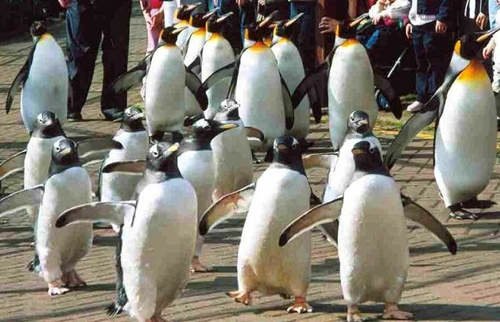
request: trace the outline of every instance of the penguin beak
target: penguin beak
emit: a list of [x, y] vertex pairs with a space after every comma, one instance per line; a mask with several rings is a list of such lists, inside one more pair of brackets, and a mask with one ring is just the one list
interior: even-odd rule
[[491, 29], [487, 31], [476, 39], [476, 42], [481, 43], [487, 40], [497, 32], [500, 30], [500, 26], [497, 27], [492, 29]]
[[368, 17], [369, 17], [368, 13], [364, 13], [366, 14], [363, 14], [354, 19], [350, 24], [349, 22], [349, 27], [354, 27], [356, 26], [361, 22]]
[[275, 10], [263, 20], [259, 23], [258, 28], [264, 28], [269, 24], [271, 23], [274, 18], [278, 15], [279, 11], [277, 10]]
[[206, 20], [212, 16], [216, 13], [217, 9], [212, 9], [212, 10], [205, 14], [202, 19], [205, 20]]
[[288, 28], [289, 27], [298, 21], [304, 14], [303, 12], [302, 12], [298, 14], [293, 18], [286, 22], [284, 26], [286, 27], [284, 28]]
[[359, 148], [353, 148], [351, 151], [354, 156], [363, 154], [366, 152], [363, 149]]
[[360, 125], [367, 125], [369, 124], [368, 120], [364, 119], [362, 119], [357, 122], [359, 126]]
[[203, 2], [198, 2], [187, 6], [185, 10], [189, 11], [193, 11], [194, 10], [203, 4], [201, 3]]
[[216, 21], [217, 23], [221, 23], [222, 22], [233, 15], [235, 13], [231, 12], [229, 12], [219, 17]]
[[179, 150], [180, 144], [178, 143], [174, 143], [174, 144], [170, 146], [166, 151], [165, 149], [164, 156], [168, 157], [166, 156], [168, 156], [175, 152], [177, 152]]
[[287, 145], [283, 144], [278, 144], [277, 147], [278, 151], [285, 151], [289, 149], [289, 147]]
[[182, 26], [182, 27], [175, 28], [175, 30], [171, 33], [175, 35], [178, 34], [189, 27], [185, 26]]
[[238, 127], [238, 125], [233, 123], [225, 123], [227, 124], [223, 124], [219, 126], [219, 128], [221, 131], [225, 131]]

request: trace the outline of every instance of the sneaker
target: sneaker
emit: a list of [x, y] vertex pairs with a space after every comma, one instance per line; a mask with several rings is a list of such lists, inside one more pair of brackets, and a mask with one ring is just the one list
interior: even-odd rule
[[424, 108], [424, 104], [418, 101], [414, 101], [414, 102], [410, 104], [407, 108], [407, 111], [413, 113], [415, 113], [423, 109]]
[[81, 113], [68, 113], [67, 117], [67, 121], [70, 122], [78, 122], [83, 120]]
[[121, 110], [116, 108], [110, 108], [112, 109], [108, 109], [102, 110], [102, 114], [104, 115], [105, 119], [109, 121], [113, 121], [118, 120], [123, 118], [123, 113], [125, 113]]

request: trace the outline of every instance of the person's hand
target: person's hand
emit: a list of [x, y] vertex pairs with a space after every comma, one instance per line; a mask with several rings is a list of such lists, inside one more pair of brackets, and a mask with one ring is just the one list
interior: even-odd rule
[[323, 17], [320, 22], [318, 26], [321, 34], [333, 33], [335, 29], [336, 25], [338, 25], [339, 22], [334, 19], [327, 17]]
[[487, 22], [488, 18], [484, 13], [480, 12], [477, 16], [475, 21], [477, 26], [482, 30], [484, 30], [485, 27]]
[[405, 27], [405, 33], [407, 38], [410, 39], [412, 38], [412, 27], [411, 23], [408, 23]]
[[73, 0], [58, 0], [59, 3], [62, 8], [68, 8], [70, 5], [72, 1]]
[[447, 24], [438, 20], [436, 22], [435, 29], [436, 33], [445, 33], [447, 30]]
[[163, 26], [164, 20], [164, 16], [163, 11], [160, 11], [151, 17], [152, 21], [152, 26], [155, 28], [162, 28]]
[[490, 58], [491, 56], [491, 54], [493, 50], [493, 48], [489, 46], [486, 46], [483, 50], [482, 55], [483, 53], [483, 58], [486, 59]]
[[383, 17], [381, 14], [376, 14], [372, 19], [373, 24], [376, 25], [380, 22]]

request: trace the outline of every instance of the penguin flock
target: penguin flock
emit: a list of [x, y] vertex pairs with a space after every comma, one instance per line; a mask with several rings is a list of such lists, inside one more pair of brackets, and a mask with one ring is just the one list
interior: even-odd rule
[[[385, 303], [383, 318], [409, 320], [413, 315], [398, 308], [410, 262], [406, 218], [425, 227], [444, 244], [452, 255], [458, 251], [453, 235], [430, 213], [402, 193], [389, 171], [413, 137], [435, 119], [434, 170], [443, 201], [455, 220], [478, 217], [466, 209], [481, 203], [476, 198], [492, 177], [496, 148], [495, 102], [484, 69], [476, 58], [483, 42], [499, 29], [464, 36], [458, 41], [444, 82], [423, 111], [411, 117], [385, 153], [372, 131], [378, 115], [374, 93], [375, 78], [366, 50], [355, 38], [355, 21], [338, 26], [334, 48], [325, 63], [307, 75], [292, 38], [301, 16], [285, 21], [274, 21], [275, 13], [246, 27], [244, 50], [237, 56], [221, 32], [230, 14], [218, 16], [216, 12], [200, 12], [198, 3], [177, 8], [177, 23], [163, 30], [159, 46], [135, 67], [118, 78], [109, 90], [122, 92], [143, 84], [144, 109], [132, 106], [125, 111], [120, 128], [112, 139], [71, 140], [63, 131], [68, 96], [66, 72], [56, 73], [65, 62], [58, 59], [61, 50], [43, 24], [37, 23], [31, 30], [36, 43], [9, 91], [6, 107], [9, 112], [16, 90], [22, 85], [21, 114], [30, 139], [25, 150], [0, 163], [0, 181], [17, 173], [24, 172], [24, 189], [0, 199], [0, 217], [14, 214], [23, 209], [31, 215], [35, 240], [35, 256], [29, 266], [47, 282], [49, 296], [57, 296], [86, 285], [74, 268], [92, 246], [92, 223], [110, 223], [118, 235], [116, 250], [116, 300], [106, 309], [111, 316], [125, 312], [139, 321], [163, 321], [161, 313], [183, 290], [191, 273], [212, 271], [201, 259], [204, 236], [224, 220], [240, 212], [246, 214], [237, 256], [237, 289], [226, 294], [237, 302], [249, 306], [254, 292], [294, 299], [287, 312], [311, 313], [307, 292], [311, 276], [311, 229], [317, 226], [339, 251], [341, 289], [347, 304], [347, 321], [363, 321], [358, 305], [370, 300]], [[321, 118], [321, 101], [328, 101], [329, 133], [334, 153], [303, 156], [309, 145], [310, 110], [317, 121]], [[306, 168], [319, 167], [330, 169], [321, 204], [312, 207]], [[255, 152], [263, 152], [269, 165], [255, 182], [252, 163], [256, 160]], [[93, 189], [85, 164], [101, 162], [97, 189]], [[43, 59], [49, 52], [53, 59]]]

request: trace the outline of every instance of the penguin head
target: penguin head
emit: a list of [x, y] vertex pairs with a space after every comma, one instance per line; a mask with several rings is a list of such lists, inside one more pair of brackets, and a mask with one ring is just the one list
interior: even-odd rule
[[145, 129], [142, 122], [144, 118], [144, 114], [142, 110], [138, 107], [134, 106], [129, 106], [124, 112], [121, 126], [120, 128], [128, 132], [144, 131]]
[[220, 111], [216, 113], [215, 119], [218, 121], [238, 121], [240, 120], [239, 113], [239, 109], [240, 105], [234, 100], [230, 99], [226, 99], [221, 102], [220, 107]]
[[298, 23], [303, 15], [303, 13], [299, 13], [299, 14], [294, 17], [294, 18], [276, 23], [274, 31], [275, 35], [281, 37], [289, 39], [293, 37], [293, 35], [298, 33], [300, 25]]
[[55, 165], [62, 166], [68, 166], [72, 165], [79, 164], [78, 148], [78, 144], [74, 141], [70, 139], [66, 138], [62, 138], [57, 141], [53, 144], [52, 151], [52, 161]]
[[46, 25], [43, 21], [34, 21], [30, 27], [30, 33], [34, 40], [35, 39], [36, 40], [48, 31]]
[[208, 32], [213, 33], [217, 33], [221, 32], [222, 28], [224, 27], [224, 23], [228, 21], [227, 19], [233, 15], [235, 13], [231, 12], [229, 12], [219, 17], [215, 15], [210, 16], [206, 23], [206, 28]]
[[298, 163], [302, 167], [302, 159], [301, 154], [302, 150], [300, 145], [298, 141], [295, 137], [289, 135], [285, 135], [279, 137], [274, 140], [273, 147], [273, 162], [277, 162], [288, 166], [292, 166]]
[[214, 120], [200, 119], [194, 123], [192, 127], [193, 133], [193, 137], [200, 140], [205, 141], [210, 141], [219, 134], [223, 132], [237, 127], [237, 124], [229, 123], [222, 123], [218, 121]]
[[166, 142], [158, 142], [150, 147], [147, 157], [147, 168], [154, 171], [158, 171], [166, 173], [176, 173], [179, 171], [177, 165], [177, 160], [178, 152], [180, 145], [179, 143], [175, 143], [171, 144]]
[[183, 21], [189, 21], [192, 12], [202, 4], [201, 2], [197, 2], [197, 3], [189, 5], [184, 4], [176, 9], [175, 16], [178, 20]]
[[346, 22], [347, 23], [340, 24], [342, 23], [337, 24], [335, 32], [336, 36], [337, 37], [345, 40], [346, 39], [352, 39], [356, 37], [356, 30], [355, 26], [351, 26], [351, 24]]
[[60, 123], [56, 116], [53, 112], [48, 111], [44, 111], [38, 115], [33, 125], [34, 129], [32, 133], [32, 137], [49, 138], [60, 136], [65, 136]]
[[458, 39], [455, 44], [454, 49], [454, 53], [465, 59], [470, 60], [474, 59], [479, 52], [480, 52], [482, 48], [493, 35], [500, 30], [500, 26], [483, 32], [477, 32], [465, 34]]
[[206, 23], [209, 18], [213, 16], [216, 12], [216, 9], [215, 9], [208, 12], [203, 13], [201, 12], [196, 12], [192, 13], [190, 19], [189, 23], [192, 27], [199, 28], [204, 28]]
[[182, 27], [176, 28], [172, 26], [170, 26], [165, 28], [161, 31], [160, 38], [168, 45], [175, 45], [178, 35], [187, 27]]
[[263, 41], [264, 37], [270, 33], [269, 27], [273, 20], [278, 14], [278, 10], [275, 10], [261, 21], [258, 23], [251, 23], [245, 26], [245, 39], [257, 42]]
[[348, 119], [348, 128], [354, 132], [356, 133], [363, 134], [369, 131], [370, 129], [369, 121], [369, 117], [367, 113], [363, 111], [355, 111], [350, 114], [350, 115]]
[[358, 141], [353, 147], [351, 151], [353, 155], [356, 170], [360, 171], [369, 172], [373, 172], [385, 167], [383, 165], [379, 149], [375, 145], [371, 145], [369, 141]]

